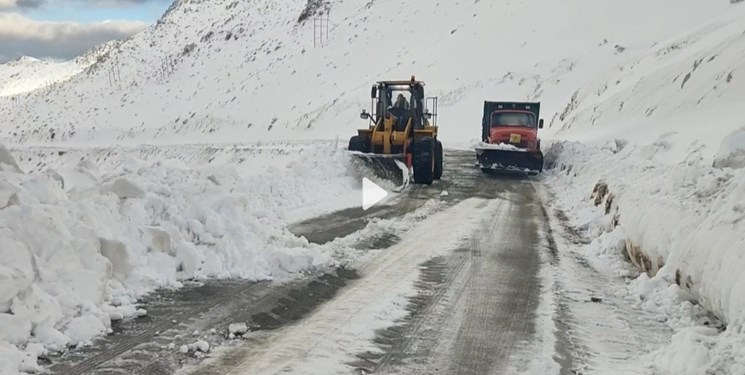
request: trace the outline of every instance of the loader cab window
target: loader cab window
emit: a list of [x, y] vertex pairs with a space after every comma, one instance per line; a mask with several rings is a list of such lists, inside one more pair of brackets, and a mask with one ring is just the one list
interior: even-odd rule
[[408, 90], [398, 90], [392, 87], [388, 87], [386, 91], [386, 108], [385, 112], [389, 113], [398, 119], [394, 125], [394, 129], [398, 131], [402, 131], [408, 123], [410, 111], [408, 97]]
[[387, 112], [395, 112], [399, 113], [404, 112], [408, 112], [410, 108], [410, 95], [408, 91], [398, 90], [389, 90], [387, 93]]
[[531, 113], [521, 112], [494, 112], [491, 116], [491, 127], [510, 126], [536, 128], [536, 123], [535, 116]]
[[[383, 114], [386, 112], [390, 113], [399, 119], [396, 125], [397, 130], [404, 130], [410, 118], [412, 121], [412, 126], [416, 129], [420, 129], [424, 127], [423, 110], [423, 91], [421, 86], [405, 84], [407, 85], [390, 85], [380, 90], [382, 92], [378, 104], [378, 113]], [[383, 107], [383, 101], [385, 101], [385, 111], [380, 111]]]
[[387, 109], [398, 108], [404, 108], [404, 107], [408, 109], [411, 102], [412, 97], [411, 93], [407, 90], [401, 89], [395, 89], [389, 88], [386, 93], [387, 99]]

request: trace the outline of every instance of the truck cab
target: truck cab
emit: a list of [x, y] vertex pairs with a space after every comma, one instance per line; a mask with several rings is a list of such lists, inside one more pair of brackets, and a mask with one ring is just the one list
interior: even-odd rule
[[538, 130], [543, 128], [543, 121], [540, 117], [540, 103], [516, 102], [494, 102], [486, 101], [484, 105], [484, 113], [482, 123], [482, 146], [476, 148], [479, 164], [485, 172], [495, 170], [525, 171], [531, 173], [541, 172], [543, 168], [543, 155], [540, 149], [540, 140], [538, 136]]
[[520, 149], [533, 150], [540, 150], [540, 142], [538, 136], [538, 129], [543, 128], [543, 120], [538, 118], [536, 113], [539, 111], [539, 104], [534, 104], [535, 110], [533, 111], [530, 104], [520, 105], [517, 103], [511, 103], [515, 105], [498, 105], [493, 108], [487, 108], [485, 112], [483, 128], [483, 134], [482, 141], [489, 144], [500, 144], [511, 145]]

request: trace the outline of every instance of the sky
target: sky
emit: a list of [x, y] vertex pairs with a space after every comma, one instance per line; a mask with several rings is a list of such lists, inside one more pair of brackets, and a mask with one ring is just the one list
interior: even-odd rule
[[142, 30], [157, 20], [170, 5], [172, 0], [0, 0], [0, 63], [22, 56], [67, 60], [76, 57], [95, 45], [111, 40], [126, 38]]

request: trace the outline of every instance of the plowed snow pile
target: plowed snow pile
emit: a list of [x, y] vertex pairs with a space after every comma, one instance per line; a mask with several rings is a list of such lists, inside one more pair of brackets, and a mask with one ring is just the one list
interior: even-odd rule
[[90, 160], [56, 170], [23, 174], [5, 148], [0, 148], [0, 244], [3, 260], [0, 266], [0, 374], [37, 370], [36, 357], [40, 353], [88, 343], [93, 337], [108, 332], [112, 320], [147, 313], [136, 306], [136, 297], [160, 287], [180, 285], [179, 280], [190, 279], [238, 277], [253, 279], [282, 279], [294, 273], [333, 265], [333, 260], [327, 252], [287, 232], [286, 224], [300, 209], [322, 203], [329, 209], [356, 201], [358, 188], [346, 169], [346, 156], [336, 152], [332, 146], [301, 151], [282, 166], [271, 167], [269, 171], [241, 171], [240, 162], [232, 161], [189, 167], [182, 161], [165, 159], [144, 161], [131, 158], [109, 161], [110, 169], [102, 170]]
[[[683, 165], [667, 166], [637, 158], [631, 150], [614, 153], [609, 150], [600, 150], [577, 143], [563, 142], [552, 146], [547, 156], [554, 167], [548, 180], [555, 190], [558, 203], [577, 227], [587, 232], [595, 240], [585, 248], [587, 256], [599, 266], [623, 276], [635, 276], [628, 268], [627, 258], [654, 276], [642, 275], [629, 286], [630, 292], [638, 297], [639, 307], [656, 312], [677, 331], [671, 346], [651, 354], [648, 362], [651, 369], [666, 373], [701, 374], [716, 370], [720, 373], [745, 374], [745, 355], [741, 351], [745, 341], [742, 331], [745, 325], [745, 255], [742, 251], [745, 246], [745, 170], [717, 169], [712, 167]], [[706, 310], [713, 312], [719, 319], [712, 317]]]

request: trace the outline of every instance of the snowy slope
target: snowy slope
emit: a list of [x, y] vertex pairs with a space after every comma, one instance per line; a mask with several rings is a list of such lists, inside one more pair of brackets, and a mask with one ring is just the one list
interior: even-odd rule
[[[622, 140], [637, 148], [637, 153], [640, 157], [667, 163], [685, 162], [691, 164], [702, 162], [710, 165], [715, 158], [727, 156], [732, 145], [732, 136], [745, 126], [745, 120], [742, 116], [741, 102], [745, 92], [745, 7], [737, 6], [721, 17], [708, 18], [678, 37], [651, 45], [647, 52], [626, 61], [592, 83], [578, 88], [562, 118], [552, 123], [562, 138], [582, 141], [589, 144], [601, 145], [609, 140]], [[739, 148], [745, 148], [745, 142], [738, 138]]]
[[20, 58], [0, 65], [0, 96], [5, 97], [21, 94], [44, 88], [51, 90], [54, 85], [61, 81], [67, 80], [85, 68], [74, 61], [65, 61], [61, 62], [40, 60], [29, 57], [22, 57]]
[[[368, 84], [377, 79], [406, 79], [412, 74], [428, 82], [429, 94], [441, 96], [441, 122], [444, 141], [466, 141], [478, 133], [482, 99], [541, 98], [546, 102], [546, 118], [561, 111], [576, 90], [613, 72], [613, 68], [648, 53], [651, 45], [681, 38], [691, 29], [739, 8], [729, 4], [695, 0], [646, 2], [639, 0], [628, 2], [575, 0], [554, 4], [537, 1], [513, 2], [436, 3], [424, 6], [408, 2], [380, 0], [364, 3], [348, 0], [331, 2], [330, 41], [322, 48], [313, 48], [313, 22], [298, 23], [305, 1], [280, 2], [275, 0], [227, 1], [184, 1], [176, 3], [158, 24], [128, 40], [86, 74], [79, 75], [49, 96], [39, 94], [30, 100], [33, 111], [5, 110], [0, 121], [1, 136], [11, 143], [63, 142], [76, 144], [147, 143], [248, 142], [271, 139], [346, 138], [361, 124], [357, 112], [369, 105]], [[617, 53], [614, 43], [626, 46], [624, 53]], [[410, 15], [415, 13], [422, 22], [409, 22]]]
[[47, 95], [59, 87], [61, 83], [82, 72], [101, 58], [120, 42], [112, 41], [93, 48], [77, 58], [67, 61], [41, 60], [26, 56], [5, 63], [0, 65], [0, 100], [4, 97], [11, 97], [3, 99], [18, 107], [23, 107], [26, 101], [21, 95], [37, 90], [41, 91], [40, 96]]

